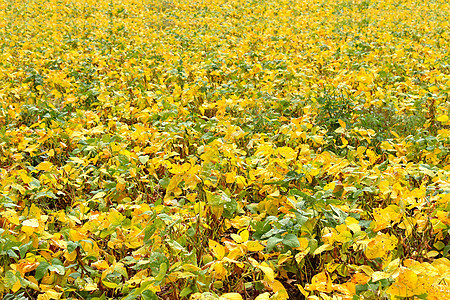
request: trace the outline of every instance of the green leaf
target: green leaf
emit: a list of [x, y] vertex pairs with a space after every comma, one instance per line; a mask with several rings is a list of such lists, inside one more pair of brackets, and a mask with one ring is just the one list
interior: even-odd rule
[[284, 236], [283, 235], [283, 239], [282, 243], [287, 246], [293, 248], [300, 247], [300, 244], [296, 235], [294, 234], [288, 234]]
[[166, 263], [162, 263], [159, 267], [159, 272], [155, 278], [156, 281], [159, 282], [163, 280], [165, 276], [168, 269], [168, 264]]
[[164, 178], [163, 178], [159, 180], [159, 184], [163, 189], [167, 189], [168, 186], [170, 182], [170, 178], [166, 177]]
[[450, 249], [450, 245], [448, 245], [444, 247], [443, 250], [443, 255], [444, 257], [447, 256], [448, 252], [449, 254]]
[[9, 270], [5, 273], [4, 281], [9, 288], [10, 288], [16, 283], [18, 279], [14, 273], [13, 271]]
[[5, 252], [7, 253], [9, 257], [14, 258], [20, 259], [19, 258], [19, 256], [12, 250], [10, 249]]
[[53, 271], [60, 275], [64, 275], [65, 273], [65, 268], [63, 264], [59, 259], [55, 258], [53, 258], [52, 261], [52, 266], [51, 264], [48, 268], [49, 271]]
[[106, 300], [107, 298], [106, 299], [106, 294], [105, 293], [103, 294], [99, 297], [96, 297], [90, 299], [92, 300]]
[[238, 205], [236, 200], [232, 199], [230, 199], [230, 201], [224, 204], [224, 208], [223, 217], [228, 218], [232, 218], [234, 213], [236, 212]]
[[192, 293], [193, 290], [189, 287], [185, 287], [180, 293], [180, 297], [182, 297], [182, 298], [187, 296]]
[[153, 252], [150, 257], [149, 260], [149, 266], [152, 272], [152, 275], [156, 277], [161, 273], [161, 268], [165, 268], [164, 273], [164, 275], [166, 271], [169, 264], [169, 260], [167, 258], [163, 253], [159, 252]]
[[41, 186], [40, 181], [36, 179], [34, 179], [30, 182], [28, 183], [30, 184], [28, 184], [31, 189], [38, 188]]
[[283, 239], [275, 236], [273, 236], [268, 239], [266, 248], [269, 253], [278, 243], [283, 241]]
[[129, 158], [126, 156], [122, 154], [119, 154], [118, 157], [119, 161], [122, 166], [127, 166], [129, 163]]
[[32, 244], [32, 241], [29, 242], [25, 244], [20, 246], [19, 248], [19, 252], [21, 257], [24, 258], [27, 252], [30, 248]]
[[52, 261], [52, 265], [58, 265], [63, 266], [63, 265], [62, 261], [57, 258], [53, 258]]
[[41, 262], [40, 262], [39, 266], [36, 268], [35, 273], [35, 279], [38, 280], [42, 279], [44, 277], [47, 270], [50, 265], [45, 261]]
[[120, 300], [132, 300], [137, 298], [139, 294], [139, 291], [142, 289], [140, 288], [136, 289], [135, 289], [129, 294], [125, 297]]
[[153, 291], [149, 290], [144, 290], [146, 291], [142, 292], [141, 297], [142, 295], [142, 299], [147, 300], [158, 300], [158, 297], [157, 296]]
[[76, 248], [80, 246], [81, 245], [77, 242], [68, 241], [67, 244], [67, 249], [69, 253], [72, 253]]
[[64, 266], [56, 265], [49, 265], [48, 270], [54, 272], [55, 272], [60, 275], [64, 275], [65, 274], [65, 270]]
[[128, 275], [125, 268], [123, 268], [116, 266], [114, 269], [114, 271], [118, 273], [126, 278], [128, 278]]
[[[208, 191], [206, 191], [207, 201], [209, 205], [214, 206], [225, 206], [230, 203], [232, 202], [232, 201], [228, 195], [224, 192], [223, 191], [220, 193], [212, 193]], [[228, 208], [232, 209], [233, 205], [232, 205]]]

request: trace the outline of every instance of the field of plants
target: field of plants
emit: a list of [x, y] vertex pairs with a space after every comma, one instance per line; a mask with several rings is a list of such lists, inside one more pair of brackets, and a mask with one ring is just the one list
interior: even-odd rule
[[105, 299], [203, 299], [207, 300], [276, 299], [450, 299], [450, 3], [444, 0], [7, 0], [0, 0], [0, 294], [2, 300]]

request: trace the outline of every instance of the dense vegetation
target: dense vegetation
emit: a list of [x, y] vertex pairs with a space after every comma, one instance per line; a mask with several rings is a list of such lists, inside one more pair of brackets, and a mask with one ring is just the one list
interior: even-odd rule
[[222, 299], [450, 299], [450, 119], [450, 6], [447, 0], [197, 0], [0, 0], [0, 299]]

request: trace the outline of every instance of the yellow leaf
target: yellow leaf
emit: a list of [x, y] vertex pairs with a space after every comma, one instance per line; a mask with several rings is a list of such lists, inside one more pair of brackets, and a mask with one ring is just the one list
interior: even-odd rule
[[310, 137], [313, 142], [317, 145], [321, 145], [324, 144], [324, 136], [318, 135], [314, 135]]
[[110, 288], [115, 288], [119, 286], [117, 283], [105, 281], [102, 281], [102, 284], [107, 287]]
[[359, 146], [357, 149], [357, 155], [359, 156], [361, 155], [365, 152], [367, 148], [363, 146]]
[[226, 173], [226, 182], [229, 183], [234, 183], [236, 179], [236, 172], [228, 172], [230, 173]]
[[359, 266], [358, 269], [359, 270], [363, 271], [366, 275], [371, 276], [374, 272], [371, 267], [366, 265], [361, 265], [363, 266]]
[[270, 294], [269, 292], [265, 292], [265, 293], [259, 295], [253, 300], [269, 300], [270, 298]]
[[442, 115], [438, 117], [437, 116], [436, 120], [442, 123], [446, 123], [449, 119], [449, 116], [447, 115]]
[[193, 190], [196, 188], [197, 184], [201, 182], [201, 179], [195, 174], [186, 174], [185, 176], [184, 174], [185, 187], [189, 189]]
[[224, 268], [222, 260], [218, 262], [216, 262], [211, 266], [209, 270], [210, 272], [213, 271], [214, 275], [215, 278], [221, 280], [225, 279], [227, 276], [227, 270]]
[[401, 220], [401, 216], [400, 209], [398, 206], [394, 205], [390, 205], [387, 207], [382, 209], [380, 208], [376, 208], [373, 213], [375, 221], [376, 226], [373, 231], [379, 231], [386, 228], [390, 226], [392, 222], [398, 222]]
[[287, 251], [289, 252], [282, 254], [278, 256], [278, 266], [280, 266], [285, 262], [291, 259], [292, 259], [293, 256], [291, 255], [291, 251]]
[[309, 296], [309, 292], [304, 289], [303, 286], [299, 285], [301, 284], [296, 284], [296, 285], [305, 298], [307, 298]]
[[70, 157], [70, 161], [77, 164], [85, 165], [86, 163], [86, 162], [83, 158], [75, 157]]
[[18, 264], [16, 266], [16, 270], [20, 272], [22, 274], [26, 274], [24, 273], [30, 272], [34, 270], [38, 267], [40, 263], [38, 262], [33, 262], [25, 260], [20, 260]]
[[[361, 284], [363, 285], [370, 281], [371, 277], [364, 273], [355, 273], [352, 277], [351, 282], [355, 284]], [[372, 270], [372, 276], [374, 272]]]
[[300, 247], [299, 247], [295, 249], [304, 250], [307, 248], [308, 248], [309, 244], [309, 240], [306, 238], [298, 238], [299, 244], [300, 242]]
[[310, 247], [307, 247], [306, 249], [300, 252], [298, 252], [295, 256], [295, 260], [298, 262], [296, 263], [300, 263], [305, 256], [309, 253], [310, 249]]
[[393, 296], [402, 297], [411, 297], [415, 295], [419, 295], [426, 292], [422, 285], [417, 284], [418, 282], [418, 278], [416, 273], [409, 269], [404, 267], [400, 267], [396, 273], [391, 277], [396, 281], [388, 288], [387, 293]]
[[108, 215], [108, 220], [111, 224], [116, 226], [121, 224], [125, 218], [121, 213], [115, 210], [112, 210]]
[[189, 298], [189, 300], [201, 300], [203, 296], [202, 293], [197, 293], [199, 292], [192, 294], [191, 295]]
[[220, 300], [241, 300], [243, 299], [241, 295], [237, 293], [228, 293], [221, 295], [219, 299]]
[[311, 170], [308, 175], [313, 176], [317, 176], [320, 172], [321, 170], [319, 168], [315, 168]]
[[258, 241], [247, 241], [245, 245], [247, 246], [248, 251], [256, 251], [258, 252], [264, 250], [265, 246], [261, 245]]
[[335, 184], [337, 184], [333, 181], [325, 185], [323, 189], [326, 191], [329, 190], [334, 190]]
[[368, 259], [381, 258], [387, 256], [387, 254], [397, 246], [398, 241], [396, 237], [395, 236], [391, 236], [388, 234], [378, 234], [375, 238], [371, 239], [367, 245], [367, 248], [365, 249], [365, 253]]
[[48, 296], [44, 293], [45, 294], [39, 294], [37, 298], [37, 300], [49, 300]]
[[390, 191], [389, 187], [390, 185], [389, 181], [385, 180], [382, 180], [379, 184], [379, 186], [378, 186], [380, 190], [380, 192], [384, 194]]
[[213, 240], [209, 240], [209, 247], [215, 257], [219, 260], [223, 259], [223, 258], [225, 255], [225, 249], [222, 245], [217, 242]]
[[46, 172], [51, 170], [53, 165], [51, 162], [45, 161], [47, 162], [42, 162], [38, 165], [36, 167], [37, 171], [38, 170], [46, 171]]
[[437, 251], [434, 250], [427, 252], [426, 257], [429, 258], [435, 257], [439, 255], [440, 253]]
[[243, 189], [247, 185], [247, 181], [246, 181], [245, 177], [241, 176], [237, 176], [236, 179], [236, 184], [237, 184], [239, 188]]
[[192, 264], [185, 264], [181, 267], [186, 271], [192, 272], [201, 271], [201, 268], [198, 267]]
[[106, 193], [104, 192], [99, 192], [95, 194], [91, 199], [91, 201], [94, 200], [102, 198], [106, 196]]
[[368, 157], [371, 164], [374, 164], [378, 158], [379, 157], [373, 150], [369, 149], [367, 149], [366, 154]]
[[22, 226], [21, 230], [27, 234], [29, 236], [31, 236], [36, 230], [34, 229], [39, 227], [39, 223], [37, 219], [30, 219], [22, 222]]
[[[105, 270], [109, 268], [109, 266], [107, 262], [103, 260], [101, 260], [91, 264], [91, 266], [96, 268], [100, 270]], [[75, 252], [74, 250], [73, 252]]]
[[7, 209], [9, 210], [7, 210], [2, 212], [1, 215], [11, 223], [15, 225], [19, 225], [20, 223], [19, 216], [18, 216], [16, 211]]
[[241, 241], [244, 242], [248, 241], [249, 237], [249, 231], [247, 229], [243, 229], [245, 230], [242, 230], [239, 234], [241, 238]]
[[277, 149], [279, 154], [288, 160], [292, 160], [292, 159], [296, 158], [297, 154], [297, 152], [291, 148], [289, 147], [281, 147]]
[[229, 259], [232, 260], [236, 259], [246, 254], [245, 248], [243, 247], [236, 247], [228, 253], [228, 255], [223, 259], [225, 260]]
[[288, 299], [289, 297], [286, 291], [286, 290], [281, 282], [277, 280], [275, 280], [271, 282], [267, 282], [267, 283], [273, 291], [273, 292], [278, 293], [278, 295], [277, 299]]
[[356, 233], [361, 231], [361, 226], [360, 228], [359, 222], [358, 220], [352, 217], [348, 217], [345, 219], [345, 223], [349, 229]]
[[346, 128], [346, 124], [343, 120], [339, 119], [338, 120], [338, 121], [340, 125], [342, 128]]
[[169, 184], [167, 188], [167, 193], [168, 193], [175, 190], [181, 182], [184, 176], [176, 174], [178, 175], [174, 175], [170, 180]]
[[18, 291], [22, 286], [21, 285], [20, 280], [17, 279], [17, 280], [13, 286], [11, 287], [11, 291], [15, 292], [14, 293]]
[[138, 284], [142, 282], [142, 281], [148, 277], [148, 270], [146, 269], [144, 269], [135, 274], [131, 279], [127, 281], [127, 283], [132, 284]]
[[88, 285], [87, 283], [85, 287], [84, 285], [84, 290], [87, 291], [94, 291], [98, 289], [97, 284], [95, 283], [88, 283]]
[[19, 174], [23, 182], [23, 183], [28, 184], [33, 180], [33, 177], [28, 176], [26, 172], [24, 171], [25, 172], [20, 172]]
[[242, 243], [242, 238], [239, 236], [241, 235], [233, 234], [234, 233], [230, 234], [230, 236], [234, 241], [238, 243]]
[[78, 241], [86, 239], [86, 236], [78, 231], [73, 229], [72, 228], [69, 232], [70, 241], [71, 240], [75, 242], [79, 242]]
[[119, 191], [124, 191], [126, 187], [126, 182], [124, 178], [118, 177], [120, 178], [117, 178], [116, 190]]
[[332, 291], [332, 281], [329, 275], [325, 272], [323, 272], [316, 274], [312, 279], [310, 285], [307, 285], [306, 289], [311, 291], [315, 291], [324, 292], [328, 293]]
[[436, 86], [432, 86], [428, 88], [429, 91], [433, 93], [435, 93], [439, 91], [439, 88]]
[[90, 130], [90, 134], [94, 135], [96, 134], [100, 134], [104, 132], [103, 125], [98, 125], [100, 126], [97, 126], [93, 128]]
[[21, 194], [24, 194], [26, 190], [26, 189], [22, 186], [18, 184], [15, 183], [11, 184], [11, 188], [12, 186], [13, 188], [18, 190]]
[[70, 254], [67, 250], [64, 254], [64, 257], [68, 260], [66, 261], [74, 262], [77, 257], [77, 253], [76, 251], [72, 251]]
[[381, 149], [384, 150], [392, 150], [394, 149], [392, 145], [387, 141], [383, 141], [380, 146]]
[[333, 249], [333, 246], [329, 244], [323, 244], [323, 245], [319, 247], [315, 250], [313, 254], [316, 255], [317, 255], [323, 252], [324, 251], [328, 251]]
[[335, 241], [339, 242], [340, 243], [346, 243], [352, 240], [352, 235], [350, 231], [342, 231], [336, 236]]
[[56, 300], [61, 298], [62, 294], [62, 292], [57, 292], [53, 289], [48, 289], [50, 290], [45, 291], [45, 295], [48, 296], [48, 299], [54, 299]]
[[273, 280], [274, 282], [275, 277], [273, 269], [265, 262], [263, 262], [258, 266], [264, 273], [267, 277], [268, 281], [272, 282]]
[[390, 273], [375, 271], [372, 275], [372, 281], [375, 282], [380, 280], [385, 279], [390, 277]]
[[393, 135], [397, 138], [400, 138], [400, 136], [395, 132], [391, 130], [392, 131], [390, 131], [392, 135]]
[[400, 264], [400, 259], [398, 258], [389, 262], [389, 260], [386, 261], [385, 265], [383, 265], [383, 268], [385, 272], [390, 273], [394, 273], [392, 272], [396, 271]]

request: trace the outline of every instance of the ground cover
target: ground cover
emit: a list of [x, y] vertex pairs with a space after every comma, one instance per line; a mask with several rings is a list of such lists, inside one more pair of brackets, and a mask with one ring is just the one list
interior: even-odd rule
[[136, 0], [0, 0], [0, 297], [4, 299], [259, 299], [450, 299], [449, 227], [450, 173], [450, 42], [449, 3], [444, 0], [427, 1], [209, 0], [188, 1]]

